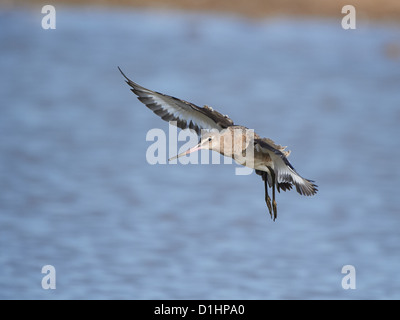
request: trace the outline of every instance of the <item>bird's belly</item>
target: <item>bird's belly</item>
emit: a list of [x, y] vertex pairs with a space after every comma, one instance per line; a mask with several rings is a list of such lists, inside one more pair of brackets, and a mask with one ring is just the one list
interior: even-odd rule
[[240, 154], [235, 154], [233, 158], [238, 164], [258, 170], [265, 171], [269, 171], [268, 167], [273, 167], [273, 162], [272, 162], [270, 157], [268, 154], [260, 153], [256, 153], [252, 155]]

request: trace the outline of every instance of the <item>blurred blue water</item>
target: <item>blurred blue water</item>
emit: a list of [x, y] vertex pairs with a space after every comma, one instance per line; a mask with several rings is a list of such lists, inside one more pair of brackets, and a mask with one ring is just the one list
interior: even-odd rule
[[[398, 160], [400, 156], [400, 59], [386, 49], [400, 43], [400, 26], [358, 23], [356, 30], [342, 30], [340, 21], [277, 19], [256, 21], [221, 16], [140, 11], [57, 7], [57, 30], [42, 30], [40, 8], [0, 11], [0, 184], [0, 299], [47, 299], [400, 299], [400, 209]], [[129, 90], [116, 66], [140, 84], [196, 103], [211, 105], [241, 124], [292, 149], [291, 162], [303, 176], [317, 181], [320, 191], [316, 197], [306, 198], [293, 192], [278, 194], [278, 221], [272, 222], [265, 206], [263, 184], [259, 176], [235, 176], [234, 165], [148, 165], [145, 156], [149, 144], [145, 134], [152, 128], [168, 129], [168, 125], [143, 106]], [[49, 263], [57, 270], [57, 290], [43, 290], [41, 268]], [[356, 290], [343, 290], [341, 268], [349, 263], [357, 269]]]

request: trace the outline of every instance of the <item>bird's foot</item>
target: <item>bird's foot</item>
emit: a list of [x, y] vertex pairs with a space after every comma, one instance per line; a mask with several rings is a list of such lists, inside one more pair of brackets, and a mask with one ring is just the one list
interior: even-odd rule
[[272, 211], [273, 210], [272, 207], [271, 203], [271, 199], [268, 195], [265, 200], [269, 211], [269, 213], [271, 217], [272, 218], [273, 218]]
[[272, 203], [274, 215], [274, 216], [273, 218], [274, 222], [277, 217], [277, 204], [275, 200], [275, 198]]

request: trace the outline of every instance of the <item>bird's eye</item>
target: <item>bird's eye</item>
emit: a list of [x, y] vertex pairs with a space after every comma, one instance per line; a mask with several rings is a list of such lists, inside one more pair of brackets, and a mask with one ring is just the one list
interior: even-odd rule
[[213, 138], [209, 137], [208, 139], [209, 143], [212, 139]]

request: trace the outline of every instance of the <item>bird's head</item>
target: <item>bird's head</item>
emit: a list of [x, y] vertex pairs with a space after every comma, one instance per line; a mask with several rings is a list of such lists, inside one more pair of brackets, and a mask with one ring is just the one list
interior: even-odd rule
[[217, 131], [209, 131], [203, 134], [202, 135], [200, 141], [197, 145], [191, 148], [186, 151], [179, 154], [178, 155], [171, 158], [168, 160], [170, 161], [189, 154], [202, 149], [206, 149], [217, 151], [219, 152], [220, 146], [220, 138], [221, 134]]

